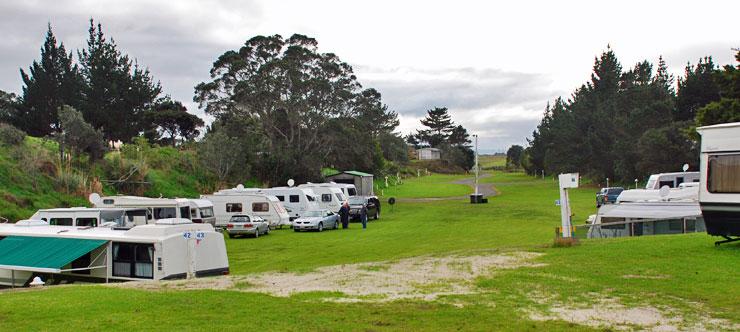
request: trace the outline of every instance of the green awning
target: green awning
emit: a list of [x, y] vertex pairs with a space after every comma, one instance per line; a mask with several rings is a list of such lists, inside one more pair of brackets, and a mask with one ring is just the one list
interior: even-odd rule
[[62, 267], [105, 244], [107, 240], [76, 239], [72, 238], [42, 237], [9, 236], [0, 241], [0, 268], [5, 269], [42, 272], [59, 273]]

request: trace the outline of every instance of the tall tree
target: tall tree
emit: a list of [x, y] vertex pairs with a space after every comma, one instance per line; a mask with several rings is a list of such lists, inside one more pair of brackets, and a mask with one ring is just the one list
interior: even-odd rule
[[513, 145], [507, 150], [506, 157], [507, 155], [506, 162], [507, 166], [515, 169], [521, 167], [523, 154], [524, 154], [524, 148], [519, 145]]
[[446, 107], [436, 107], [427, 111], [427, 116], [421, 120], [422, 125], [426, 126], [429, 129], [419, 130], [417, 133], [417, 137], [432, 147], [437, 147], [447, 141], [454, 126], [450, 116]]
[[4, 122], [16, 125], [16, 120], [18, 120], [18, 109], [19, 103], [16, 94], [10, 93], [0, 90], [0, 122]]
[[690, 63], [686, 65], [685, 76], [678, 79], [678, 90], [676, 104], [676, 112], [674, 117], [676, 121], [689, 121], [695, 118], [698, 109], [709, 103], [720, 99], [719, 88], [714, 78], [716, 67], [711, 57], [704, 57], [698, 61], [697, 65], [693, 67]]
[[451, 131], [450, 130], [450, 135], [448, 139], [449, 144], [454, 146], [469, 147], [470, 142], [471, 144], [470, 136], [465, 128], [461, 125], [456, 125], [458, 126], [453, 127]]
[[179, 101], [174, 101], [168, 95], [157, 102], [152, 109], [147, 111], [145, 115], [146, 122], [150, 124], [153, 128], [155, 133], [150, 139], [155, 140], [165, 140], [174, 147], [177, 143], [177, 139], [180, 138], [184, 141], [190, 140], [196, 137], [200, 134], [199, 128], [204, 126], [204, 121], [197, 116], [187, 112], [187, 108]]
[[391, 133], [399, 124], [397, 113], [388, 110], [387, 105], [383, 104], [381, 98], [381, 94], [373, 88], [369, 88], [362, 91], [355, 100], [354, 111], [357, 117], [371, 134], [373, 138], [377, 138], [382, 133]]
[[85, 96], [82, 111], [86, 119], [94, 126], [103, 131], [107, 140], [119, 140], [127, 142], [148, 127], [143, 121], [145, 111], [151, 108], [157, 97], [161, 92], [161, 85], [154, 80], [147, 69], [143, 69], [134, 61], [120, 51], [112, 38], [108, 40], [103, 33], [101, 23], [96, 24], [91, 18], [87, 48], [78, 53], [81, 70], [85, 80], [84, 95]]
[[736, 122], [740, 121], [740, 50], [738, 50], [735, 56], [736, 62], [738, 62], [737, 66], [726, 65], [722, 69], [715, 72], [715, 81], [718, 87], [720, 99], [709, 103], [697, 110], [696, 124], [700, 126], [730, 122]]
[[22, 90], [20, 113], [18, 115], [16, 124], [32, 136], [44, 136], [49, 135], [60, 130], [58, 111], [63, 105], [79, 105], [82, 97], [81, 92], [82, 81], [77, 67], [73, 62], [71, 53], [67, 53], [63, 43], [58, 44], [49, 23], [45, 41], [41, 49], [41, 57], [39, 61], [34, 61], [27, 72], [21, 69], [21, 75], [24, 86]]

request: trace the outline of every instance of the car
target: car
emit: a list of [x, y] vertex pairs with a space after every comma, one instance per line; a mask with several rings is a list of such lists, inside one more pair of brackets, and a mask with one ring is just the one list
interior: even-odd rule
[[270, 233], [269, 222], [259, 216], [241, 215], [233, 215], [226, 225], [225, 230], [231, 239], [238, 235], [252, 235], [256, 238], [262, 235], [266, 235]]
[[311, 210], [303, 213], [303, 215], [293, 221], [293, 228], [296, 233], [303, 230], [314, 230], [321, 232], [325, 229], [337, 229], [339, 222], [339, 215], [329, 210]]
[[607, 187], [601, 189], [596, 196], [596, 206], [597, 208], [605, 204], [612, 204], [616, 202], [617, 198], [621, 193], [625, 189], [621, 187]]
[[364, 206], [367, 208], [367, 213], [368, 219], [372, 218], [376, 220], [380, 217], [381, 208], [379, 199], [375, 196], [353, 196], [348, 199], [348, 201], [350, 208], [349, 214], [350, 220], [359, 220], [361, 208]]

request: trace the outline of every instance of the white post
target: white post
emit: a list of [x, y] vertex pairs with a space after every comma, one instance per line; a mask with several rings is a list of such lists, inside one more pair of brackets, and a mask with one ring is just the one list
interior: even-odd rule
[[477, 135], [473, 135], [475, 139], [475, 195], [478, 195], [479, 193], [478, 180], [479, 174], [478, 153], [478, 135], [476, 134]]
[[606, 181], [606, 187], [609, 187], [609, 179], [607, 176]]
[[564, 238], [570, 238], [572, 226], [571, 219], [571, 212], [567, 188], [577, 188], [579, 180], [579, 173], [569, 173], [567, 174], [560, 174], [559, 177], [560, 199], [561, 212], [562, 232]]
[[189, 230], [190, 236], [187, 240], [188, 250], [188, 264], [187, 279], [191, 279], [195, 278], [196, 272], [196, 265], [195, 240], [193, 235], [194, 231]]

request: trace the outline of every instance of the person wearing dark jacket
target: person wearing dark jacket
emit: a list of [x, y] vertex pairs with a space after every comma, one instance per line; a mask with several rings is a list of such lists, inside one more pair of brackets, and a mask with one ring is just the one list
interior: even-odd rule
[[366, 205], [363, 204], [363, 205], [360, 212], [360, 217], [362, 224], [363, 229], [366, 229], [368, 218], [367, 212], [368, 213]]
[[342, 226], [343, 229], [347, 229], [349, 225], [349, 206], [347, 202], [344, 202], [339, 211], [340, 219]]

